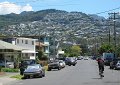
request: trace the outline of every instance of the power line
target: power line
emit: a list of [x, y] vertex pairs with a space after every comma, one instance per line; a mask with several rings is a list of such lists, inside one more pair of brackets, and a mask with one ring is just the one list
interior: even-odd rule
[[118, 10], [116, 9], [120, 9], [120, 7], [119, 7], [105, 11], [97, 13], [95, 14], [100, 14], [107, 13], [111, 11]]

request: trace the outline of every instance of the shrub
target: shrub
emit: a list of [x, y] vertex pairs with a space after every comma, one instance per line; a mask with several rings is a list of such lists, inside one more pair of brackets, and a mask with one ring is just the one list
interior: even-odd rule
[[15, 75], [13, 76], [9, 77], [11, 78], [22, 79], [24, 77], [21, 75]]
[[39, 63], [40, 64], [43, 66], [47, 66], [48, 65], [48, 61], [42, 60], [40, 60]]
[[2, 68], [0, 65], [0, 73]]
[[1, 71], [6, 72], [19, 72], [19, 69], [7, 68], [2, 68]]

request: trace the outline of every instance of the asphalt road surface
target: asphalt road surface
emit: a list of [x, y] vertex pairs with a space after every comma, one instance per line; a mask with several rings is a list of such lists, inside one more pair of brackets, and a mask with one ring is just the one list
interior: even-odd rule
[[114, 70], [110, 70], [109, 67], [106, 66], [105, 69], [104, 76], [106, 76], [102, 79], [100, 79], [100, 77], [98, 73], [98, 69], [96, 61], [92, 60], [79, 60], [76, 66], [67, 66], [63, 69], [59, 71], [55, 70], [46, 72], [46, 76], [43, 78], [35, 78], [22, 80], [15, 82], [17, 83], [11, 84], [12, 85], [120, 85], [120, 71]]

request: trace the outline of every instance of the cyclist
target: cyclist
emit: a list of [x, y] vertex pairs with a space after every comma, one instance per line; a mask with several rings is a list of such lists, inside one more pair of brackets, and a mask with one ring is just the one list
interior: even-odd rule
[[98, 58], [97, 61], [98, 62], [99, 74], [101, 71], [103, 75], [104, 69], [104, 60], [102, 58]]

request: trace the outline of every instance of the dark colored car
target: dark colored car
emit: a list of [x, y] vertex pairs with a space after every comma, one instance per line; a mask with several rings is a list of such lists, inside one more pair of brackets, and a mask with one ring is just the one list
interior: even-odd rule
[[32, 59], [25, 59], [21, 61], [19, 65], [20, 68], [22, 62], [22, 64], [25, 69], [28, 65], [36, 64], [36, 61]]
[[45, 69], [39, 64], [35, 64], [31, 65], [28, 65], [23, 74], [24, 76], [24, 78], [37, 77], [44, 77], [45, 75]]
[[77, 64], [77, 60], [75, 58], [71, 57], [68, 58], [67, 57], [65, 61], [66, 65], [72, 66], [71, 65], [75, 66]]
[[22, 61], [24, 62], [22, 63], [26, 63], [24, 64], [28, 65], [36, 64], [36, 61], [32, 59], [26, 59]]
[[48, 71], [51, 71], [52, 69], [56, 69], [60, 70], [61, 68], [59, 61], [52, 61], [54, 62], [50, 62], [48, 65]]
[[115, 67], [118, 61], [120, 61], [120, 59], [118, 57], [117, 59], [113, 59], [110, 63], [110, 69], [115, 69]]
[[5, 62], [1, 60], [0, 61], [0, 67], [5, 67]]
[[106, 66], [110, 66], [110, 61], [111, 63], [113, 59], [111, 58], [107, 58], [103, 60], [105, 61], [104, 62]]

